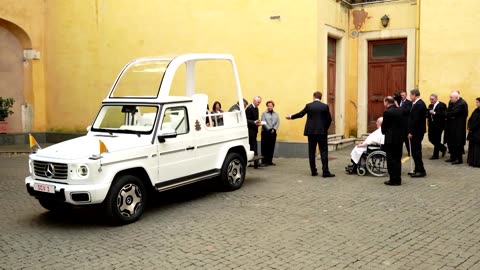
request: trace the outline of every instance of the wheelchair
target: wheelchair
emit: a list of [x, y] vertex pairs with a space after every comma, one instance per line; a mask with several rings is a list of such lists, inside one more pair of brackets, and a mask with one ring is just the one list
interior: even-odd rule
[[388, 175], [387, 164], [387, 160], [385, 151], [383, 151], [381, 145], [368, 145], [366, 151], [362, 155], [357, 165], [357, 174], [360, 176], [364, 176], [367, 171], [372, 175], [378, 177], [382, 177]]

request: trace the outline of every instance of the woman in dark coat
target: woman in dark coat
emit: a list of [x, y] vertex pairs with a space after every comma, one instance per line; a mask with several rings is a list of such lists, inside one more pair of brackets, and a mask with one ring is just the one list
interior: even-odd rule
[[468, 134], [467, 138], [469, 141], [468, 154], [467, 161], [468, 165], [475, 167], [480, 167], [480, 96], [476, 100], [476, 107], [468, 121]]

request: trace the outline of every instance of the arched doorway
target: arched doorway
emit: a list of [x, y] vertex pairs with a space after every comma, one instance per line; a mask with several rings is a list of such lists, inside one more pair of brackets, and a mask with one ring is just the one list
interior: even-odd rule
[[25, 49], [31, 48], [31, 42], [26, 33], [18, 26], [10, 22], [0, 19], [0, 96], [6, 98], [11, 97], [15, 99], [13, 110], [15, 113], [7, 118], [8, 124], [8, 133], [21, 132], [27, 132], [32, 130], [32, 120], [31, 105], [28, 104], [28, 95], [32, 93], [31, 76], [31, 65], [28, 60], [24, 61], [23, 53]]

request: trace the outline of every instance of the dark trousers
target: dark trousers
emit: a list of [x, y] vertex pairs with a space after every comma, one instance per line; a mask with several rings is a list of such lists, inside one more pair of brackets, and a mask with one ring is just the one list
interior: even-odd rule
[[401, 163], [402, 151], [403, 143], [398, 143], [394, 144], [386, 144], [384, 145], [384, 149], [386, 153], [387, 161], [387, 167], [391, 182], [401, 184]]
[[327, 135], [308, 135], [308, 149], [310, 168], [312, 173], [316, 173], [317, 172], [315, 156], [315, 153], [317, 145], [318, 145], [320, 152], [321, 159], [322, 165], [322, 169], [323, 173], [325, 173], [329, 172], [328, 161], [328, 152]]
[[439, 152], [442, 151], [442, 152], [446, 151], [446, 147], [441, 142], [441, 138], [443, 130], [442, 129], [438, 129], [433, 127], [429, 127], [428, 138], [430, 142], [434, 145], [433, 155], [434, 157], [438, 157], [439, 156]]
[[408, 131], [404, 134], [404, 138], [406, 138], [404, 143], [405, 143], [406, 148], [408, 156], [410, 156], [411, 155], [410, 150], [411, 146], [410, 148], [410, 141], [408, 139]]
[[449, 152], [450, 154], [450, 159], [456, 161], [456, 160], [461, 161], [463, 162], [464, 146], [459, 144], [457, 144], [447, 143]]
[[[255, 156], [259, 155], [258, 154], [257, 147], [257, 132], [254, 131], [249, 129], [249, 140], [250, 150], [254, 152]], [[255, 164], [258, 164], [258, 160], [257, 161], [256, 159]]]
[[423, 165], [422, 154], [422, 141], [424, 137], [424, 133], [420, 135], [414, 135], [410, 141], [411, 145], [411, 152], [412, 150], [411, 157], [413, 158], [415, 166], [414, 172], [423, 173], [425, 173], [424, 164]]
[[276, 141], [277, 134], [276, 132], [266, 131], [262, 131], [261, 136], [261, 153], [263, 157], [262, 162], [262, 163], [267, 164], [272, 164], [273, 157]]

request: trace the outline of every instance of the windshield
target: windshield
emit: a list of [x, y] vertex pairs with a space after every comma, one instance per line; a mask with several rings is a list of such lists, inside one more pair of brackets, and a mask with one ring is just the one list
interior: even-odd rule
[[165, 71], [170, 61], [156, 59], [158, 60], [142, 60], [132, 64], [124, 71], [115, 86], [114, 90], [109, 97], [113, 98], [131, 97], [148, 98], [156, 98], [158, 94], [161, 82]]
[[103, 105], [91, 128], [92, 131], [107, 132], [111, 134], [115, 132], [123, 133], [146, 134], [151, 133], [155, 124], [158, 110], [157, 106], [138, 105], [132, 104], [126, 105]]

